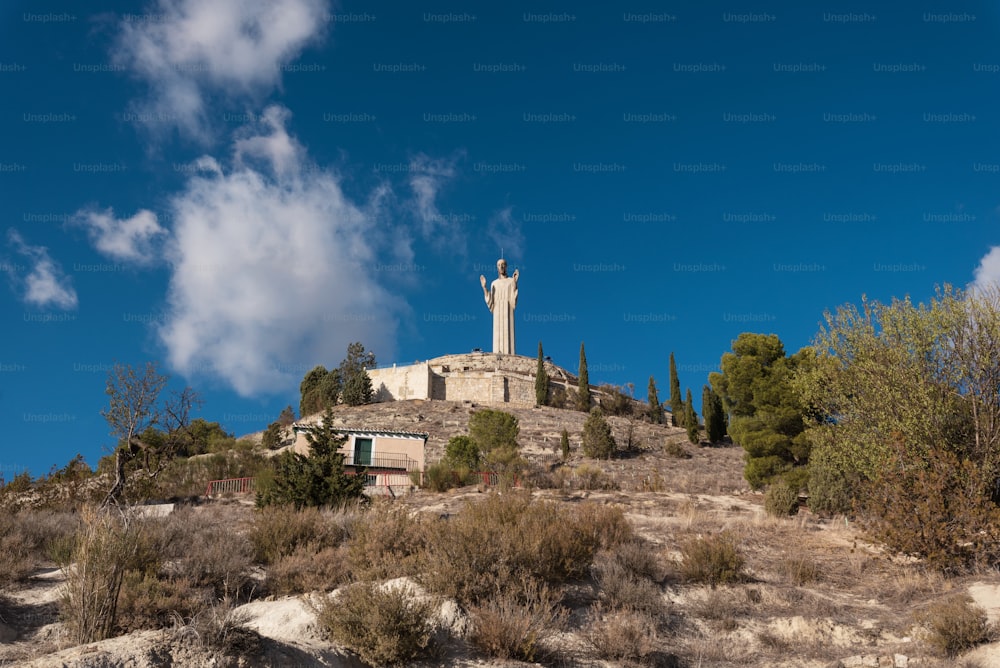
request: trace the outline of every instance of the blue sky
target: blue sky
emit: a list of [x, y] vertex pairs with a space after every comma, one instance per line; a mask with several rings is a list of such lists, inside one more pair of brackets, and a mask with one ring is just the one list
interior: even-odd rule
[[928, 298], [938, 283], [963, 285], [1000, 279], [1000, 189], [1000, 15], [989, 3], [511, 3], [479, 8], [468, 3], [298, 0], [176, 0], [80, 3], [4, 2], [0, 15], [0, 193], [3, 334], [0, 355], [0, 413], [6, 424], [0, 471], [7, 479], [27, 468], [36, 476], [80, 453], [92, 464], [113, 445], [102, 417], [106, 373], [112, 364], [158, 361], [177, 387], [189, 384], [203, 396], [202, 416], [238, 434], [262, 429], [287, 403], [297, 407], [300, 377], [316, 364], [337, 365], [350, 341], [361, 340], [387, 365], [491, 346], [491, 323], [478, 283], [480, 273], [492, 279], [500, 249], [520, 275], [516, 350], [534, 356], [539, 339], [555, 362], [575, 371], [581, 340], [586, 344], [592, 382], [634, 383], [641, 398], [652, 373], [666, 397], [668, 356], [674, 350], [683, 384], [698, 396], [707, 376], [740, 331], [775, 332], [791, 352], [809, 343], [825, 310], [867, 296]]

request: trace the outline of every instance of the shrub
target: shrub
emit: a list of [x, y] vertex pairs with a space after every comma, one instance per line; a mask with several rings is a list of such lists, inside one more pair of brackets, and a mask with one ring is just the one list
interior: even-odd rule
[[899, 458], [881, 472], [878, 479], [866, 487], [862, 506], [863, 516], [872, 533], [890, 548], [901, 553], [923, 557], [934, 567], [948, 573], [959, 573], [979, 565], [1000, 563], [1000, 510], [979, 483], [984, 475], [980, 467], [970, 460], [960, 460], [951, 452], [934, 449], [927, 455], [927, 463], [905, 463]]
[[294, 595], [317, 591], [327, 591], [351, 580], [346, 546], [317, 548], [312, 544], [306, 544], [290, 554], [280, 557], [277, 561], [267, 568], [266, 581], [268, 592], [280, 596]]
[[615, 547], [605, 550], [617, 563], [638, 577], [646, 578], [655, 582], [662, 582], [665, 578], [665, 568], [656, 555], [655, 546], [644, 539], [637, 537], [619, 542]]
[[352, 508], [336, 512], [325, 512], [315, 508], [305, 508], [297, 510], [290, 506], [269, 506], [256, 510], [248, 535], [256, 561], [265, 564], [272, 564], [306, 546], [317, 552], [325, 548], [338, 546], [346, 536], [354, 514]]
[[529, 495], [512, 493], [489, 496], [481, 502], [468, 505], [446, 522], [436, 522], [429, 525], [423, 567], [419, 576], [430, 589], [466, 604], [484, 601], [498, 592], [532, 586], [535, 581], [553, 584], [584, 577], [600, 544], [605, 527], [577, 509], [569, 509], [558, 504], [533, 501]]
[[423, 485], [426, 489], [440, 493], [464, 485], [470, 476], [470, 469], [462, 467], [457, 468], [447, 459], [440, 462], [427, 466], [424, 472]]
[[519, 433], [519, 427], [518, 418], [512, 414], [497, 410], [487, 409], [481, 409], [472, 414], [469, 420], [469, 435], [474, 443], [478, 446], [481, 453], [488, 454], [494, 450], [516, 450], [518, 446], [517, 440]]
[[600, 490], [615, 489], [617, 486], [615, 482], [606, 476], [603, 470], [596, 466], [589, 464], [582, 464], [573, 471], [576, 484], [579, 489], [590, 490]]
[[83, 523], [73, 554], [74, 566], [65, 568], [66, 584], [61, 602], [61, 611], [71, 637], [80, 645], [111, 637], [115, 626], [118, 601], [124, 575], [138, 553], [140, 524], [134, 517], [123, 518], [106, 511], [84, 509]]
[[599, 658], [609, 661], [624, 662], [648, 663], [656, 650], [658, 639], [655, 621], [647, 614], [630, 610], [621, 610], [605, 615], [600, 607], [591, 608], [584, 631], [584, 636], [587, 642], [595, 651]]
[[744, 476], [751, 488], [755, 490], [761, 489], [774, 478], [790, 469], [791, 465], [778, 456], [771, 455], [760, 457], [747, 457], [744, 472]]
[[436, 603], [430, 599], [419, 599], [408, 587], [358, 583], [341, 589], [335, 597], [327, 598], [320, 604], [317, 613], [319, 624], [333, 640], [355, 652], [364, 662], [378, 666], [401, 665], [429, 655], [436, 630]]
[[786, 557], [782, 563], [783, 570], [790, 581], [797, 586], [802, 586], [820, 579], [821, 571], [819, 565], [812, 559], [806, 556], [800, 554]]
[[625, 517], [623, 510], [618, 506], [600, 504], [595, 502], [586, 502], [576, 507], [575, 512], [577, 520], [581, 527], [595, 536], [600, 547], [609, 548], [620, 545], [632, 539], [635, 535], [632, 526]]
[[36, 566], [36, 542], [26, 529], [21, 519], [25, 513], [10, 514], [6, 513], [0, 513], [0, 590], [8, 585], [25, 579], [32, 573]]
[[463, 467], [471, 471], [478, 471], [481, 465], [481, 454], [479, 445], [470, 436], [462, 435], [451, 437], [446, 446], [446, 450], [445, 457], [453, 468], [458, 468]]
[[470, 637], [472, 644], [488, 655], [503, 660], [515, 659], [532, 662], [540, 658], [545, 640], [559, 632], [564, 625], [567, 612], [558, 606], [558, 595], [545, 585], [532, 584], [526, 591], [522, 588], [522, 596], [506, 591], [481, 603], [471, 606], [470, 615], [472, 626]]
[[660, 588], [649, 579], [637, 574], [610, 555], [604, 554], [602, 558], [595, 559], [594, 576], [598, 586], [601, 599], [610, 609], [642, 612], [655, 617], [660, 616], [664, 608], [663, 596]]
[[584, 424], [582, 439], [582, 450], [585, 456], [598, 459], [610, 459], [616, 448], [615, 440], [612, 435], [610, 426], [605, 419], [600, 408], [595, 407], [590, 412]]
[[995, 630], [988, 622], [986, 612], [972, 601], [969, 596], [963, 594], [945, 600], [935, 604], [924, 612], [922, 621], [927, 625], [929, 632], [926, 641], [938, 652], [948, 657], [953, 657], [980, 644], [990, 642], [995, 635]]
[[626, 388], [616, 386], [609, 384], [603, 384], [600, 388], [603, 393], [599, 400], [599, 403], [602, 410], [611, 415], [620, 416], [628, 416], [633, 414], [633, 399], [622, 390]]
[[664, 446], [664, 451], [667, 456], [679, 459], [690, 459], [692, 455], [682, 444], [676, 441], [668, 440]]
[[797, 513], [799, 505], [799, 489], [786, 480], [782, 479], [770, 485], [765, 493], [764, 500], [765, 510], [769, 515], [777, 517], [787, 517]]
[[415, 574], [418, 568], [418, 560], [423, 551], [425, 536], [422, 520], [409, 512], [408, 507], [395, 505], [391, 501], [375, 504], [355, 521], [350, 539], [346, 544], [348, 566], [354, 579], [381, 580]]
[[715, 535], [693, 538], [683, 542], [680, 546], [681, 555], [680, 572], [687, 581], [714, 585], [741, 581], [744, 577], [744, 570], [745, 561], [738, 549], [735, 538], [731, 534], [724, 532]]

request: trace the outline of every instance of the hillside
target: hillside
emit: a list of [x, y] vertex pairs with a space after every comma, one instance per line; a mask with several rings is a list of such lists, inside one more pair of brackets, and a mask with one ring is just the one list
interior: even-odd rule
[[[803, 509], [795, 517], [775, 518], [764, 514], [762, 496], [750, 491], [742, 477], [743, 453], [739, 447], [691, 447], [681, 429], [610, 417], [619, 445], [627, 443], [630, 428], [634, 448], [609, 461], [583, 460], [577, 447], [585, 414], [564, 409], [514, 409], [520, 422], [522, 450], [541, 472], [531, 493], [535, 500], [556, 503], [569, 517], [586, 503], [623, 511], [658, 573], [650, 586], [662, 624], [629, 641], [648, 647], [639, 664], [695, 668], [748, 666], [781, 668], [1000, 666], [1000, 643], [988, 643], [948, 658], [931, 644], [933, 621], [956, 594], [970, 594], [994, 622], [1000, 618], [1000, 575], [989, 573], [945, 579], [917, 561], [888, 555], [845, 518], [820, 518]], [[55, 605], [65, 576], [49, 562], [8, 590], [0, 606], [0, 665], [26, 665], [41, 668], [128, 665], [145, 667], [214, 665], [355, 666], [364, 665], [320, 631], [313, 606], [323, 598], [318, 588], [291, 595], [252, 596], [231, 612], [233, 638], [241, 639], [223, 652], [205, 639], [212, 636], [205, 617], [178, 615], [174, 623], [160, 630], [138, 630], [110, 640], [77, 647], [68, 642]], [[474, 405], [444, 402], [410, 401], [335, 409], [337, 425], [427, 432], [431, 461], [439, 457], [449, 436], [465, 432]], [[599, 658], [590, 643], [589, 614], [608, 601], [608, 553], [602, 552], [586, 578], [566, 585], [562, 599], [567, 612], [561, 631], [550, 638], [549, 658], [542, 665], [617, 666], [626, 662]], [[222, 499], [176, 510], [168, 522], [175, 538], [194, 550], [208, 549], [214, 541], [227, 553], [258, 521], [251, 505], [238, 499]], [[730, 535], [745, 561], [742, 578], [717, 585], [692, 582], [683, 573], [684, 546], [700, 539]], [[467, 508], [497, 496], [473, 486], [438, 494], [421, 490], [390, 503], [430, 522], [454, 522]], [[531, 664], [491, 658], [475, 647], [464, 631], [468, 614], [447, 601], [442, 608], [454, 628], [438, 657], [413, 665], [493, 668]], [[341, 548], [288, 562], [282, 573], [315, 571], [328, 578], [326, 590], [344, 583], [337, 562], [351, 556]], [[563, 427], [570, 432], [575, 448], [568, 467], [559, 468], [553, 448]], [[265, 592], [271, 566], [247, 563], [247, 577]], [[364, 572], [381, 562], [373, 555]]]

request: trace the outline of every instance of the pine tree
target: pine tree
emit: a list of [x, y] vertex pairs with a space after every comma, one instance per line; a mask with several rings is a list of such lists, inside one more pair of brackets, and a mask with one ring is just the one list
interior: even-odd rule
[[654, 377], [650, 375], [647, 394], [648, 396], [648, 413], [651, 421], [655, 424], [662, 424], [664, 417], [663, 407], [659, 402], [657, 390], [655, 383]]
[[536, 404], [539, 406], [546, 406], [548, 399], [548, 390], [549, 378], [544, 363], [542, 342], [540, 341], [538, 347], [538, 354], [535, 386]]
[[697, 415], [694, 410], [691, 390], [689, 387], [687, 390], [685, 405], [684, 422], [689, 441], [693, 444], [699, 444], [699, 425]]
[[725, 417], [721, 398], [714, 392], [710, 386], [706, 385], [703, 389], [702, 404], [702, 409], [704, 420], [707, 440], [712, 443], [717, 443], [721, 442], [726, 433]]
[[683, 426], [684, 408], [680, 385], [677, 373], [677, 369], [673, 352], [671, 352], [669, 357], [670, 391], [670, 396], [669, 401], [671, 409], [671, 421], [673, 426]]
[[564, 462], [568, 460], [570, 455], [570, 443], [569, 438], [568, 431], [564, 428], [561, 435], [561, 443], [560, 443], [562, 458]]
[[591, 405], [591, 398], [588, 372], [584, 344], [581, 342], [578, 382], [577, 409], [589, 413]]
[[332, 411], [328, 406], [322, 420], [307, 435], [310, 455], [306, 456], [290, 451], [283, 452], [277, 459], [272, 483], [258, 494], [257, 502], [260, 506], [274, 504], [282, 505], [290, 504], [298, 508], [309, 506], [341, 506], [353, 500], [361, 500], [364, 494], [365, 476], [361, 470], [354, 476], [344, 473], [344, 454], [338, 451], [345, 439], [332, 428], [334, 419]]

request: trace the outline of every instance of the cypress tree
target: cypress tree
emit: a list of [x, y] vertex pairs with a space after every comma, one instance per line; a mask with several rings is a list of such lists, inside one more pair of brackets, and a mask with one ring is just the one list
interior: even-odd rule
[[703, 390], [702, 407], [707, 440], [712, 443], [716, 443], [721, 442], [725, 435], [726, 431], [725, 417], [721, 398], [713, 391], [711, 387], [706, 385]]
[[673, 426], [683, 426], [684, 408], [674, 355], [672, 351], [669, 358], [670, 390], [670, 396], [669, 401], [671, 409], [671, 421]]
[[538, 354], [535, 386], [536, 404], [539, 406], [546, 406], [548, 398], [548, 388], [549, 378], [544, 363], [542, 342], [540, 341], [538, 347]]
[[689, 387], [687, 391], [685, 404], [684, 423], [689, 441], [693, 444], [699, 444], [699, 427], [697, 415], [694, 410], [691, 390]]
[[590, 412], [591, 399], [588, 370], [585, 352], [584, 343], [581, 343], [578, 382], [578, 398], [577, 396], [578, 410], [585, 412]]
[[570, 445], [568, 431], [564, 428], [561, 435], [561, 444], [560, 442], [562, 457], [563, 461], [568, 461], [570, 454]]
[[649, 381], [647, 394], [648, 398], [648, 413], [651, 421], [655, 424], [659, 424], [663, 422], [664, 414], [663, 407], [659, 402], [657, 390], [654, 378], [651, 374]]

